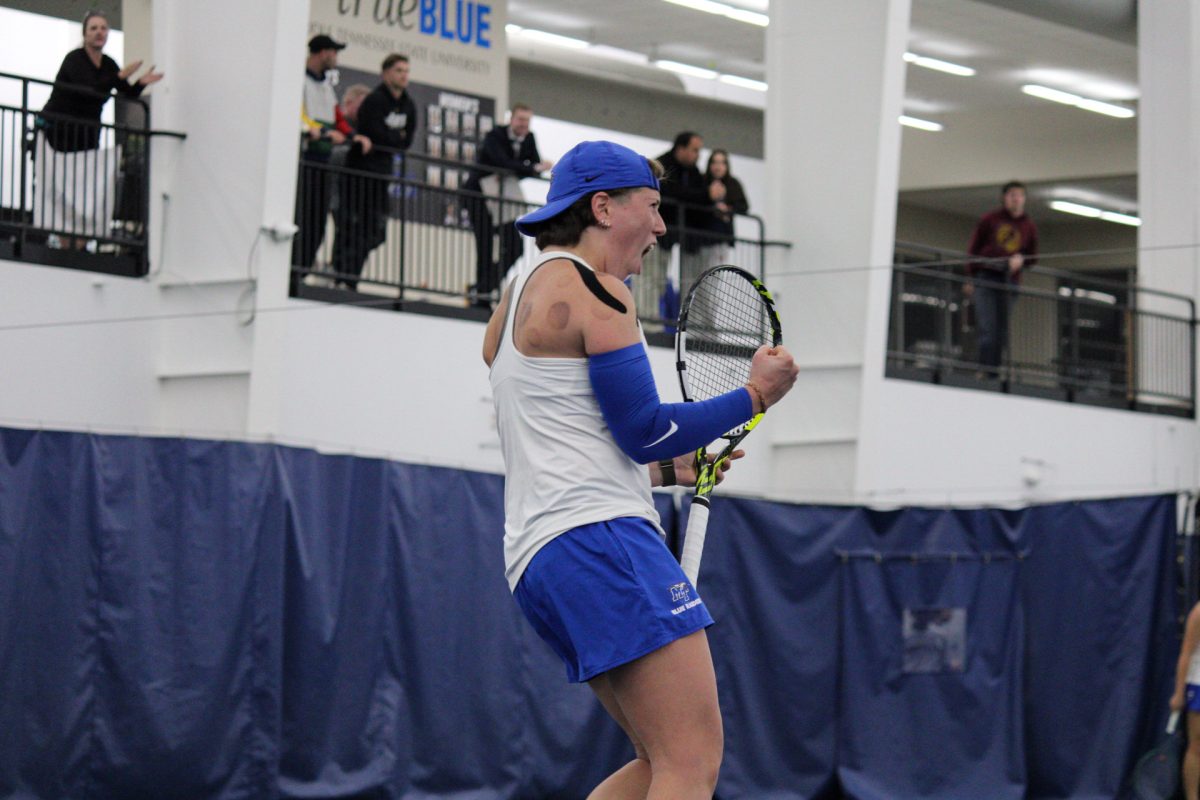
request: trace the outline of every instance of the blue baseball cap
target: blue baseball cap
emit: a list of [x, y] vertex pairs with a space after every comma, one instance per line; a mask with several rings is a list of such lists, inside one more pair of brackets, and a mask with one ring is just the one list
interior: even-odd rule
[[529, 226], [552, 218], [564, 211], [580, 198], [593, 191], [643, 187], [660, 190], [659, 181], [654, 175], [646, 158], [627, 147], [608, 141], [584, 141], [572, 148], [554, 166], [546, 205], [519, 218], [515, 224], [522, 234], [533, 236]]

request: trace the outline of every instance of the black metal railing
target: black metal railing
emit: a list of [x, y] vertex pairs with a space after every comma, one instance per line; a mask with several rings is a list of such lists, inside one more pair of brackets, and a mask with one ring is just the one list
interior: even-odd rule
[[[293, 254], [293, 296], [483, 319], [496, 299], [508, 269], [535, 256], [533, 241], [517, 234], [511, 222], [539, 205], [522, 199], [519, 176], [509, 171], [424, 155], [374, 148], [393, 157], [390, 175], [346, 166], [344, 148], [340, 148], [328, 162], [300, 159], [296, 210], [297, 236]], [[646, 257], [642, 277], [634, 283], [635, 299], [647, 333], [671, 332], [681, 297], [704, 268], [720, 263], [735, 263], [761, 275], [765, 268], [766, 249], [788, 245], [766, 240], [762, 220], [749, 214], [738, 217], [738, 227], [751, 229], [749, 238], [679, 225], [684, 209], [675, 209], [666, 244]], [[492, 174], [494, 180], [469, 181], [475, 169]]]
[[[1195, 416], [1195, 306], [1190, 297], [1138, 287], [1129, 268], [1123, 281], [1040, 265], [1028, 271], [1022, 283], [994, 282], [968, 277], [965, 266], [972, 259], [965, 254], [897, 243], [892, 285], [887, 367], [888, 376], [1096, 405]], [[995, 292], [1007, 310], [1007, 337], [1003, 337], [1004, 319], [998, 320], [1003, 345], [998, 364], [981, 347], [979, 319], [981, 292]]]
[[[184, 134], [151, 130], [149, 106], [143, 99], [117, 95], [113, 124], [40, 112], [55, 83], [25, 76], [0, 73], [0, 90], [11, 102], [0, 104], [0, 258], [76, 268], [129, 276], [147, 275], [149, 267], [147, 241], [150, 141], [158, 135], [184, 139]], [[71, 92], [103, 97], [87, 87], [70, 86]]]

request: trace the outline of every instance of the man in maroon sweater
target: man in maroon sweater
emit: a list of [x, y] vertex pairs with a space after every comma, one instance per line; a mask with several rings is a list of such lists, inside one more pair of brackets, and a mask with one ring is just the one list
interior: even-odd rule
[[964, 294], [974, 300], [979, 349], [979, 363], [987, 367], [993, 377], [997, 375], [1008, 338], [1008, 322], [1012, 305], [1016, 295], [1009, 287], [1020, 283], [1022, 270], [1034, 266], [1038, 249], [1037, 228], [1025, 212], [1026, 188], [1021, 182], [1011, 181], [1002, 188], [1003, 206], [980, 217], [967, 250], [970, 254], [985, 259], [967, 264], [967, 273], [971, 280], [964, 284]]

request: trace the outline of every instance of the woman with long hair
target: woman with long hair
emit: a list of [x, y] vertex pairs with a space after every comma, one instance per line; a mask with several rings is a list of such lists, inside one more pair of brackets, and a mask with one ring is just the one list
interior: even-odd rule
[[721, 149], [713, 149], [709, 157], [705, 173], [706, 185], [721, 183], [725, 190], [724, 199], [715, 203], [711, 216], [710, 229], [714, 234], [711, 243], [718, 250], [705, 262], [709, 264], [726, 263], [729, 259], [729, 250], [733, 245], [735, 238], [734, 216], [738, 214], [748, 214], [749, 206], [742, 184], [730, 171], [728, 151]]

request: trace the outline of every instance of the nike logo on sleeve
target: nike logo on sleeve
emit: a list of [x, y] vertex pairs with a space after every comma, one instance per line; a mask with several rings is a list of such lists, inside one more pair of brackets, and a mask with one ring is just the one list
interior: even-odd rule
[[651, 443], [645, 446], [645, 448], [650, 448], [662, 442], [674, 434], [678, 429], [678, 425], [675, 420], [671, 420], [669, 429], [663, 436]]

